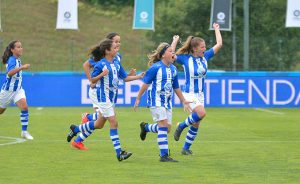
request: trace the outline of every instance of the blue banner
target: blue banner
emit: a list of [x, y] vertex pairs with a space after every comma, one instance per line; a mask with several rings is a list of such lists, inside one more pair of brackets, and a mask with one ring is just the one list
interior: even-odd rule
[[[300, 107], [300, 72], [209, 72], [205, 81], [206, 88], [205, 95], [205, 105], [208, 107], [292, 107]], [[88, 95], [89, 85], [89, 81], [83, 73], [27, 73], [23, 72], [23, 87], [25, 90], [29, 106], [91, 106], [91, 102]], [[133, 106], [135, 99], [142, 84], [141, 80], [127, 82], [121, 82], [118, 92], [117, 106]], [[174, 95], [173, 102], [174, 106], [181, 106], [179, 99]], [[183, 72], [179, 74], [179, 83], [183, 85], [185, 81]], [[145, 93], [141, 99], [140, 106], [146, 106], [146, 96]], [[0, 86], [5, 82], [5, 75], [0, 73]]]
[[141, 29], [154, 30], [154, 0], [135, 0], [134, 9], [133, 28], [134, 29]]

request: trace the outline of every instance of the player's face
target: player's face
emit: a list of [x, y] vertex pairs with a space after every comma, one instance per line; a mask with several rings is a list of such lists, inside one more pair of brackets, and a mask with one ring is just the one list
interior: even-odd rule
[[117, 35], [113, 37], [112, 41], [117, 45], [117, 49], [119, 50], [121, 45], [120, 36]]
[[169, 63], [173, 63], [173, 59], [174, 53], [171, 47], [167, 48], [163, 56], [163, 60], [164, 60]]
[[200, 42], [198, 46], [193, 49], [194, 51], [195, 56], [199, 57], [203, 57], [204, 55], [205, 50], [206, 52], [206, 46], [205, 42]]
[[118, 47], [116, 43], [113, 42], [112, 46], [111, 47], [109, 52], [108, 50], [108, 54], [114, 57], [116, 56], [118, 51]]
[[19, 57], [22, 55], [23, 49], [21, 42], [17, 42], [13, 45], [15, 46], [12, 50], [11, 48], [11, 52], [12, 52], [14, 56]]

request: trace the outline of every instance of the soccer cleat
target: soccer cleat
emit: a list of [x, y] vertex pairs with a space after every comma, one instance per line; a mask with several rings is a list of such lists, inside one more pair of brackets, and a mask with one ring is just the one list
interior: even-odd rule
[[140, 137], [142, 141], [144, 141], [146, 137], [147, 131], [146, 133], [145, 126], [149, 123], [141, 122], [140, 125], [141, 130], [140, 133]]
[[77, 142], [73, 141], [71, 144], [72, 147], [80, 150], [88, 150], [88, 148], [86, 148], [82, 142]]
[[133, 154], [131, 152], [121, 151], [120, 155], [117, 157], [119, 161], [125, 160], [131, 156]]
[[179, 124], [178, 122], [177, 127], [174, 133], [174, 137], [175, 141], [178, 141], [183, 130], [183, 129], [180, 128]]
[[172, 158], [168, 155], [163, 155], [165, 156], [160, 156], [160, 160], [158, 161], [163, 162], [178, 162], [178, 161]]
[[183, 154], [181, 155], [193, 155], [193, 152], [190, 150], [182, 149], [181, 153]]
[[30, 134], [28, 131], [22, 131], [21, 133], [21, 137], [28, 140], [33, 140], [34, 139]]
[[89, 120], [87, 116], [88, 116], [88, 113], [83, 113], [82, 115], [82, 119], [81, 124], [84, 124], [88, 122]]
[[70, 127], [70, 131], [67, 136], [67, 142], [70, 142], [71, 141], [73, 137], [77, 135], [77, 132], [76, 134], [74, 130], [76, 126], [77, 125], [71, 125]]

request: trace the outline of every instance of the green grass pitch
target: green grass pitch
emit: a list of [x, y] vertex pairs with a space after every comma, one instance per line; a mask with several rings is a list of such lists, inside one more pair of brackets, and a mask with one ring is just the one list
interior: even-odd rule
[[181, 108], [173, 108], [173, 129], [168, 136], [171, 156], [180, 161], [176, 163], [159, 163], [159, 152], [155, 134], [149, 132], [145, 141], [139, 140], [139, 124], [141, 120], [152, 122], [151, 114], [147, 108], [140, 107], [136, 113], [132, 108], [116, 108], [119, 125], [119, 134], [122, 148], [133, 152], [132, 158], [118, 163], [109, 135], [109, 125], [107, 121], [104, 129], [96, 130], [93, 135], [88, 138], [85, 144], [89, 149], [88, 151], [79, 151], [71, 148], [70, 144], [65, 141], [70, 123], [79, 123], [83, 112], [92, 112], [92, 108], [42, 108], [30, 107], [30, 119], [29, 130], [34, 137], [35, 141], [27, 141], [16, 144], [7, 144], [15, 140], [7, 138], [11, 137], [20, 138], [19, 110], [15, 107], [9, 107], [5, 113], [0, 116], [0, 184], [77, 184], [81, 183], [92, 184], [96, 183], [115, 184], [151, 183], [156, 184], [182, 183], [237, 184], [300, 184], [300, 109], [279, 109], [207, 108], [207, 115], [201, 124], [198, 135], [191, 149], [195, 152], [193, 156], [181, 156], [180, 151], [184, 142], [184, 138], [187, 130], [184, 131], [178, 143], [173, 140], [173, 133], [177, 122], [185, 119], [187, 115]]

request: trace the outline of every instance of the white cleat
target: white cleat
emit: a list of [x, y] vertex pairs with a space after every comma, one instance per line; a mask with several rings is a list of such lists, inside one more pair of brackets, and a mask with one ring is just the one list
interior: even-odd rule
[[22, 131], [21, 133], [21, 137], [28, 140], [33, 140], [34, 139], [30, 134], [28, 131]]

